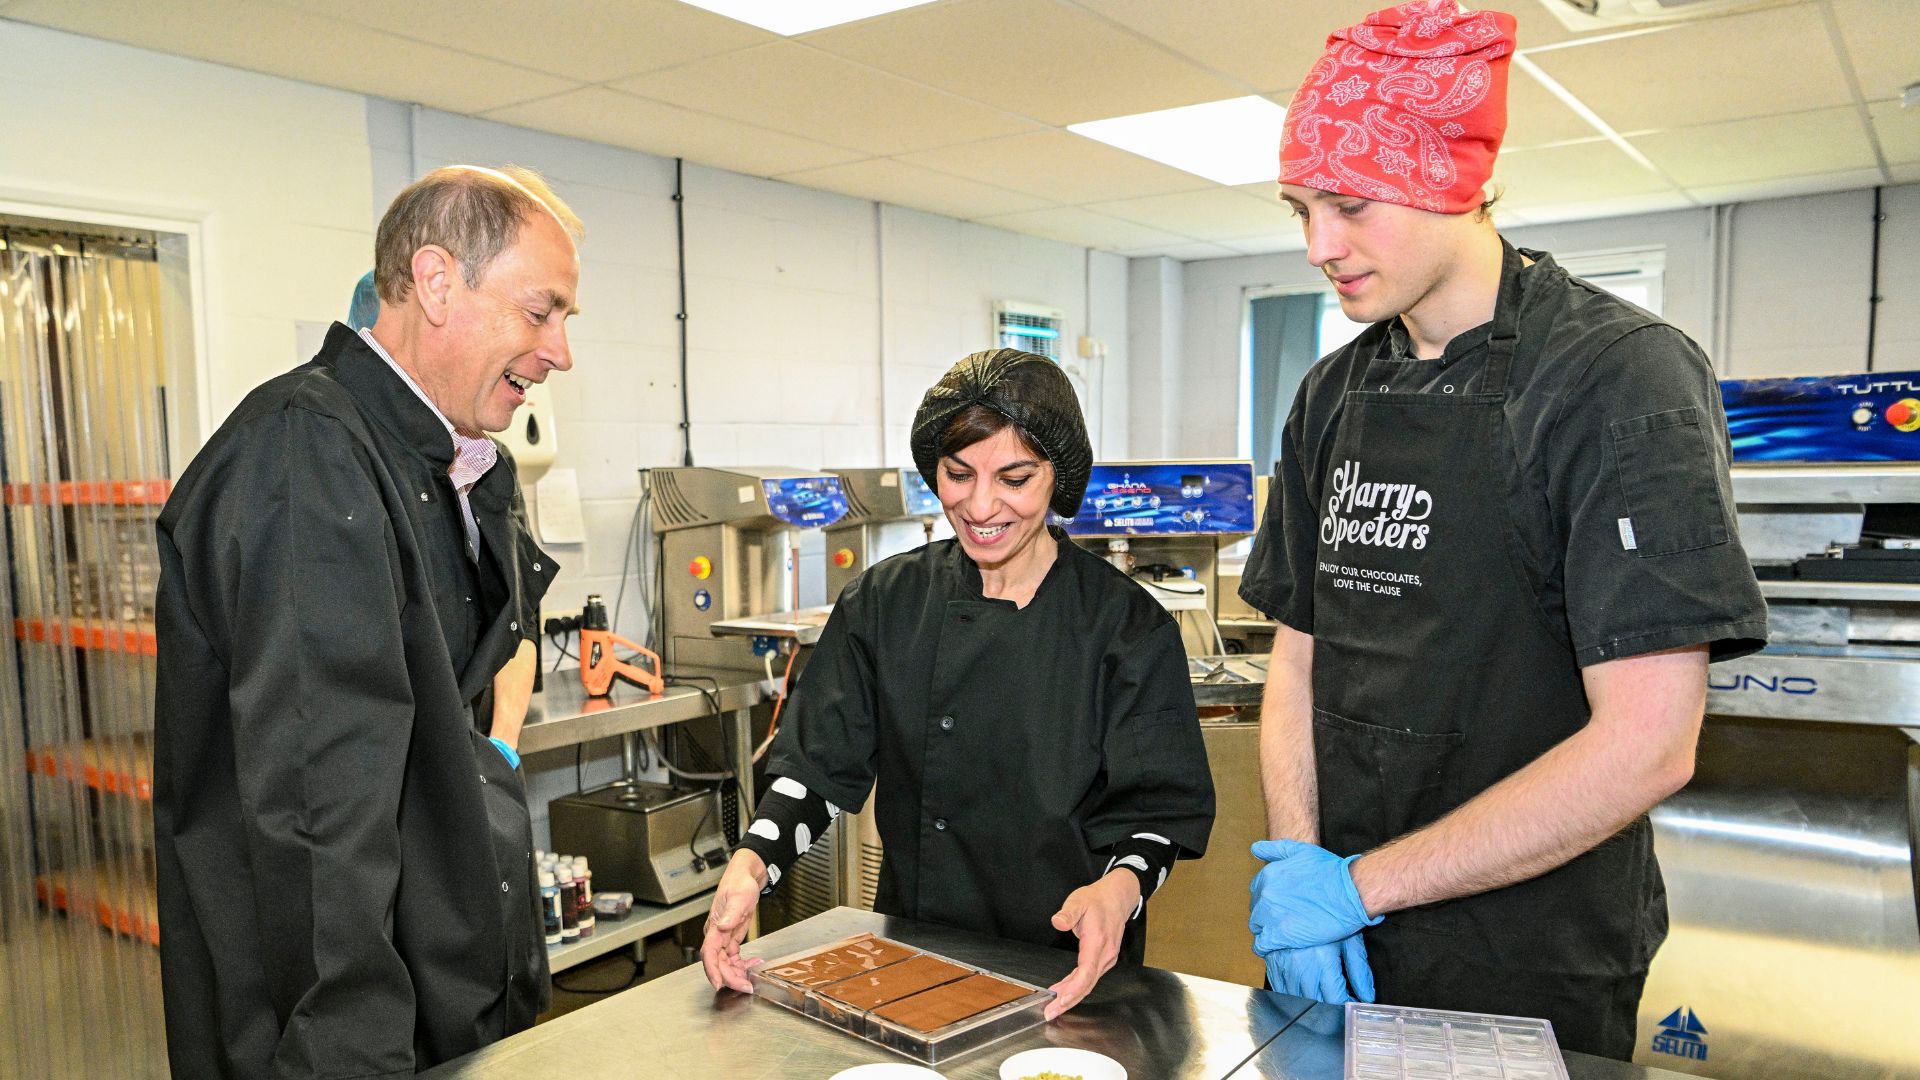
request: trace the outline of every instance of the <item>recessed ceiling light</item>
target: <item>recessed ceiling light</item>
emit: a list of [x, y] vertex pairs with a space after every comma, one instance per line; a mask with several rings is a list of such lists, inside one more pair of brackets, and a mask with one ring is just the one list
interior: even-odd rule
[[682, 0], [691, 5], [786, 36], [790, 36], [925, 4], [933, 0]]
[[1069, 125], [1070, 131], [1226, 185], [1244, 185], [1278, 178], [1278, 147], [1285, 114], [1285, 108], [1263, 97], [1251, 96]]

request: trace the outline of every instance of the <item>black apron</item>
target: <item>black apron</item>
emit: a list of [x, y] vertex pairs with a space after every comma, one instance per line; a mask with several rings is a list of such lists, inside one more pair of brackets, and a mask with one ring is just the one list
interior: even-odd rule
[[[1548, 618], [1524, 569], [1513, 507], [1514, 460], [1506, 419], [1509, 368], [1529, 329], [1519, 254], [1507, 246], [1486, 363], [1478, 387], [1446, 383], [1438, 393], [1392, 393], [1357, 362], [1341, 408], [1323, 482], [1314, 600], [1313, 699], [1322, 845], [1341, 856], [1362, 852], [1428, 824], [1515, 772], [1584, 726], [1591, 712], [1566, 630]], [[1647, 963], [1665, 932], [1665, 910], [1645, 817], [1599, 847], [1538, 878], [1478, 895], [1397, 912], [1364, 933], [1381, 1003], [1546, 1017], [1567, 1048], [1624, 1058], [1631, 1056], [1634, 1014]]]

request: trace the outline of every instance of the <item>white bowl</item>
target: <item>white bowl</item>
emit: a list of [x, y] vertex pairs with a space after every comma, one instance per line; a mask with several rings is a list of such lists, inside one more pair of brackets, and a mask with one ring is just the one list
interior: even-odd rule
[[1066, 1076], [1077, 1076], [1084, 1080], [1127, 1080], [1127, 1070], [1113, 1059], [1094, 1052], [1075, 1048], [1049, 1047], [1024, 1051], [1009, 1057], [1000, 1064], [999, 1075], [1002, 1080], [1020, 1080], [1050, 1071]]
[[919, 1065], [895, 1062], [883, 1062], [856, 1066], [834, 1074], [829, 1080], [945, 1080], [940, 1073]]

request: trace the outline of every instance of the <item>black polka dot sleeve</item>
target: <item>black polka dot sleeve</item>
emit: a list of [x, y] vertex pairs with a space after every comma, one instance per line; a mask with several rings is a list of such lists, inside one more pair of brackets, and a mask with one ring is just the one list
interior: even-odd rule
[[1164, 882], [1176, 858], [1178, 849], [1171, 841], [1155, 834], [1142, 832], [1135, 834], [1114, 844], [1109, 850], [1110, 857], [1103, 875], [1119, 868], [1124, 868], [1134, 873], [1139, 880], [1141, 897], [1132, 918], [1138, 918], [1144, 910], [1145, 903]]
[[758, 803], [755, 817], [738, 846], [754, 852], [765, 862], [767, 882], [762, 895], [771, 893], [792, 863], [807, 852], [840, 813], [840, 809], [792, 778], [778, 777], [773, 780], [767, 792]]

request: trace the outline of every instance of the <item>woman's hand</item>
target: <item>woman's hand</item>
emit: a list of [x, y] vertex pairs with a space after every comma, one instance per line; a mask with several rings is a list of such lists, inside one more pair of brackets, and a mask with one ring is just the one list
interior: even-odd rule
[[1091, 991], [1102, 976], [1114, 966], [1125, 927], [1141, 900], [1139, 880], [1132, 871], [1121, 868], [1110, 872], [1098, 881], [1073, 891], [1052, 918], [1053, 927], [1062, 931], [1072, 931], [1079, 939], [1078, 964], [1068, 976], [1050, 988], [1057, 996], [1047, 1007], [1043, 1018], [1051, 1021], [1075, 1006]]
[[760, 959], [742, 960], [738, 949], [746, 934], [747, 924], [755, 909], [767, 879], [766, 865], [758, 854], [743, 848], [733, 855], [718, 885], [706, 924], [701, 956], [704, 972], [711, 985], [717, 990], [724, 986], [743, 993], [751, 993], [753, 987], [746, 973], [760, 963]]

